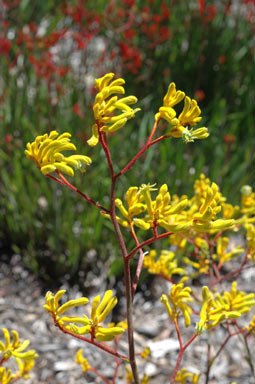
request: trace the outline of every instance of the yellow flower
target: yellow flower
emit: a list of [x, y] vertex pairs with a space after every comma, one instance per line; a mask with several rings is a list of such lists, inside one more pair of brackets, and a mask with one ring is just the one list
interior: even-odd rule
[[185, 383], [189, 382], [192, 384], [197, 384], [200, 376], [202, 375], [200, 374], [199, 374], [188, 372], [186, 368], [183, 368], [177, 372], [176, 379], [175, 378], [176, 383], [187, 384]]
[[18, 332], [14, 330], [11, 331], [12, 335], [12, 342], [11, 340], [9, 331], [3, 327], [2, 331], [4, 335], [5, 343], [3, 343], [0, 339], [0, 351], [3, 355], [3, 358], [6, 359], [10, 358], [12, 356], [22, 359], [26, 361], [29, 360], [33, 360], [38, 357], [38, 356], [34, 350], [31, 350], [25, 351], [29, 344], [29, 340], [26, 340], [23, 342], [20, 341]]
[[185, 126], [188, 125], [194, 126], [195, 125], [200, 121], [201, 121], [202, 117], [200, 116], [201, 112], [201, 111], [197, 104], [196, 100], [192, 99], [192, 101], [187, 95], [184, 100], [184, 107], [178, 119], [181, 125]]
[[222, 206], [222, 214], [224, 219], [231, 219], [240, 211], [240, 207], [238, 206], [232, 206], [231, 204], [223, 203]]
[[148, 215], [143, 219], [153, 227], [155, 221], [164, 228], [169, 231], [177, 232], [181, 232], [185, 231], [188, 227], [188, 223], [180, 223], [175, 221], [174, 218], [178, 216], [175, 216], [185, 209], [188, 203], [187, 198], [176, 202], [174, 201], [171, 202], [171, 197], [168, 191], [168, 188], [166, 184], [162, 185], [157, 196], [155, 200], [152, 200], [151, 195], [151, 191], [155, 191], [154, 185], [147, 184], [142, 184], [139, 190], [139, 192], [144, 198], [147, 209]]
[[176, 86], [173, 82], [169, 85], [167, 93], [164, 98], [163, 101], [163, 106], [159, 108], [159, 112], [155, 115], [155, 120], [157, 121], [160, 119], [164, 119], [167, 121], [172, 125], [176, 125], [180, 122], [175, 118], [176, 114], [175, 110], [172, 107], [177, 104], [181, 102], [185, 96], [185, 93], [181, 91], [176, 91]]
[[[121, 327], [116, 327], [106, 328], [100, 325], [117, 304], [117, 300], [116, 296], [112, 296], [112, 291], [110, 290], [106, 291], [101, 302], [100, 296], [96, 296], [93, 300], [92, 304], [91, 317], [89, 318], [85, 315], [81, 317], [60, 316], [68, 310], [77, 306], [85, 305], [90, 301], [84, 297], [66, 302], [66, 303], [59, 307], [59, 301], [66, 291], [64, 290], [59, 290], [55, 296], [50, 292], [47, 292], [46, 297], [46, 305], [43, 306], [52, 315], [54, 319], [61, 327], [78, 335], [83, 335], [90, 334], [92, 338], [95, 338], [100, 341], [109, 341], [113, 340], [115, 336], [122, 334], [125, 330]], [[82, 326], [77, 326], [76, 324], [80, 324]]]
[[127, 320], [123, 320], [125, 321], [121, 321], [116, 324], [113, 322], [108, 324], [108, 328], [112, 328], [116, 326], [119, 327], [123, 328], [124, 331], [127, 330], [128, 325], [127, 324]]
[[222, 230], [233, 227], [234, 223], [235, 223], [233, 219], [226, 220], [222, 219], [215, 220], [217, 215], [221, 210], [221, 197], [218, 186], [213, 182], [211, 186], [207, 186], [207, 187], [203, 194], [200, 198], [201, 204], [199, 208], [199, 212], [193, 216], [193, 221], [192, 225], [195, 230], [199, 232], [205, 232], [208, 230]]
[[5, 367], [0, 367], [0, 383], [2, 384], [6, 384], [10, 383], [14, 378], [15, 380], [16, 375], [14, 373], [13, 375], [10, 369], [7, 370]]
[[28, 361], [17, 358], [16, 359], [19, 367], [19, 371], [16, 375], [16, 377], [27, 379], [31, 377], [30, 376], [28, 373], [33, 369], [34, 365], [34, 360], [28, 360]]
[[144, 375], [141, 381], [141, 384], [146, 384], [150, 381], [150, 377], [146, 375]]
[[[204, 139], [208, 137], [209, 135], [207, 128], [204, 127], [193, 130], [193, 128], [189, 130], [187, 127], [185, 128], [181, 126], [179, 126], [178, 129], [180, 131], [182, 139], [183, 139], [185, 143], [194, 142], [195, 139]], [[178, 135], [177, 137], [179, 137]]]
[[154, 274], [166, 276], [167, 278], [171, 278], [172, 274], [177, 274], [182, 275], [186, 273], [185, 269], [181, 268], [178, 267], [178, 261], [177, 263], [176, 255], [172, 252], [166, 250], [162, 250], [158, 259], [155, 258], [157, 258], [157, 254], [156, 250], [151, 250], [148, 255], [144, 255], [144, 266], [147, 270], [148, 268], [149, 273]]
[[254, 224], [249, 223], [245, 225], [246, 233], [247, 248], [248, 254], [248, 258], [252, 260], [254, 263], [255, 259], [255, 228]]
[[[183, 315], [185, 320], [185, 325], [187, 328], [190, 324], [190, 315], [192, 312], [192, 310], [188, 303], [192, 302], [194, 298], [190, 297], [191, 289], [188, 287], [183, 288], [184, 284], [180, 283], [178, 284], [173, 284], [173, 285], [169, 294], [168, 297], [164, 294], [162, 295], [160, 300], [165, 306], [168, 313], [169, 317], [173, 319], [173, 320], [177, 319], [181, 311]], [[170, 300], [170, 305], [169, 303]]]
[[[129, 119], [134, 117], [136, 112], [140, 110], [140, 108], [132, 109], [129, 105], [135, 104], [138, 99], [134, 96], [130, 96], [119, 99], [118, 96], [111, 96], [114, 94], [125, 94], [125, 89], [121, 86], [125, 83], [125, 79], [120, 78], [113, 81], [114, 73], [108, 73], [101, 78], [95, 80], [95, 86], [98, 91], [93, 108], [95, 123], [92, 127], [92, 137], [87, 141], [90, 146], [94, 146], [98, 143], [99, 137], [99, 132], [109, 132], [111, 133], [116, 131], [123, 127]], [[113, 115], [117, 111], [122, 111], [117, 115]]]
[[216, 260], [218, 260], [220, 264], [222, 264], [232, 259], [237, 256], [241, 253], [245, 252], [245, 249], [244, 249], [239, 246], [238, 246], [233, 250], [229, 252], [227, 252], [226, 253], [229, 242], [229, 239], [225, 237], [220, 237], [217, 241], [217, 253], [213, 255], [213, 259]]
[[176, 248], [177, 246], [178, 251], [182, 251], [185, 248], [187, 241], [184, 237], [181, 236], [176, 233], [169, 237], [170, 244], [175, 246]]
[[218, 293], [214, 296], [209, 290], [207, 286], [202, 287], [202, 292], [203, 302], [200, 314], [200, 321], [197, 323], [196, 328], [198, 334], [202, 333], [205, 330], [209, 330], [214, 327], [223, 322], [227, 319], [236, 318], [240, 317], [241, 315], [250, 311], [255, 304], [255, 294], [251, 293], [246, 295], [245, 292], [239, 291], [236, 288], [237, 283], [233, 281], [231, 291], [229, 292]]
[[133, 380], [133, 374], [130, 368], [128, 367], [130, 366], [125, 366], [126, 373], [125, 378], [128, 384], [132, 384]]
[[255, 213], [255, 193], [249, 185], [246, 185], [241, 188], [241, 198], [242, 212], [246, 214], [247, 215], [254, 215]]
[[89, 363], [87, 359], [83, 357], [83, 350], [81, 349], [79, 349], [76, 354], [75, 358], [75, 362], [80, 365], [81, 365], [83, 372], [87, 372], [91, 368]]
[[246, 328], [248, 332], [254, 336], [255, 338], [255, 317], [254, 315], [252, 320]]
[[151, 352], [149, 347], [146, 347], [141, 353], [141, 357], [146, 360], [150, 354]]
[[[146, 205], [142, 203], [144, 199], [142, 195], [137, 192], [139, 191], [137, 187], [130, 187], [126, 193], [125, 198], [127, 209], [124, 205], [120, 199], [116, 199], [115, 202], [116, 207], [118, 208], [126, 220], [123, 220], [119, 218], [118, 219], [121, 225], [126, 226], [131, 226], [134, 224], [138, 226], [138, 227], [142, 227], [141, 226], [140, 220], [136, 218], [132, 221], [133, 217], [140, 214], [146, 210]], [[142, 226], [146, 227], [141, 229], [149, 229], [150, 225], [144, 222]]]
[[35, 140], [32, 144], [30, 143], [27, 144], [25, 152], [26, 156], [34, 160], [38, 167], [44, 175], [57, 171], [62, 172], [70, 176], [74, 176], [74, 172], [72, 168], [85, 172], [85, 166], [91, 164], [92, 160], [88, 156], [80, 155], [73, 155], [66, 157], [60, 152], [67, 151], [75, 151], [76, 149], [75, 145], [70, 142], [71, 134], [67, 133], [67, 132], [60, 135], [59, 137], [57, 131], [51, 131], [50, 135], [45, 134], [41, 136], [37, 136]]
[[199, 258], [195, 261], [192, 260], [188, 257], [183, 257], [182, 260], [185, 263], [192, 266], [196, 271], [196, 272], [189, 275], [189, 276], [193, 278], [203, 273], [208, 274], [210, 266], [210, 261], [208, 258], [208, 254], [203, 251], [200, 250], [199, 254]]
[[[168, 91], [163, 100], [163, 106], [159, 108], [159, 112], [155, 116], [156, 122], [163, 119], [170, 123], [172, 127], [168, 134], [170, 136], [177, 138], [182, 137], [185, 143], [192, 142], [196, 139], [203, 139], [208, 137], [209, 135], [208, 131], [206, 127], [199, 128], [195, 130], [191, 129], [189, 131], [188, 126], [195, 126], [202, 118], [200, 115], [201, 111], [197, 104], [196, 100], [192, 100], [181, 91], [176, 91], [176, 87], [174, 83], [171, 83], [169, 86]], [[184, 98], [184, 107], [181, 113], [177, 119], [175, 109], [173, 108], [176, 104], [180, 103]]]

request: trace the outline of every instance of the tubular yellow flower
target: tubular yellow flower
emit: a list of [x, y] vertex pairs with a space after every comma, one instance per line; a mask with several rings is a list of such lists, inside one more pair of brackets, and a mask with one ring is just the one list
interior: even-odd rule
[[235, 222], [233, 219], [227, 220], [221, 219], [215, 220], [217, 215], [221, 210], [221, 196], [219, 192], [218, 186], [214, 183], [212, 183], [211, 187], [207, 186], [206, 190], [200, 198], [200, 202], [201, 204], [199, 208], [199, 212], [194, 215], [193, 218], [192, 226], [196, 231], [201, 232], [205, 232], [209, 230], [221, 230], [233, 227]]
[[187, 95], [184, 100], [184, 107], [181, 113], [178, 118], [179, 121], [182, 126], [184, 126], [188, 125], [193, 126], [197, 124], [202, 119], [201, 115], [200, 117], [201, 111], [197, 104], [196, 100], [192, 99], [192, 101]]
[[177, 372], [177, 375], [175, 379], [176, 383], [187, 384], [185, 383], [197, 384], [200, 376], [202, 375], [200, 374], [199, 374], [188, 372], [186, 368], [182, 368], [181, 370]]
[[[44, 307], [52, 316], [57, 323], [63, 328], [72, 332], [75, 334], [84, 335], [88, 334], [100, 341], [109, 341], [113, 340], [115, 336], [122, 334], [124, 332], [124, 328], [119, 326], [109, 328], [105, 328], [100, 325], [117, 304], [117, 298], [112, 296], [112, 291], [110, 290], [106, 291], [104, 297], [100, 303], [100, 296], [97, 296], [93, 299], [91, 313], [91, 318], [89, 318], [85, 315], [82, 317], [78, 317], [60, 316], [66, 311], [77, 306], [85, 305], [90, 301], [84, 297], [66, 302], [66, 303], [59, 307], [59, 300], [64, 294], [66, 290], [61, 290], [54, 296], [51, 292], [47, 292], [46, 297], [46, 304]], [[82, 326], [77, 326], [76, 324], [80, 324]]]
[[125, 378], [128, 384], [132, 384], [133, 380], [133, 374], [130, 368], [128, 367], [130, 366], [125, 366], [126, 373]]
[[218, 260], [220, 264], [222, 264], [232, 259], [237, 256], [241, 253], [245, 252], [245, 249], [238, 246], [233, 250], [229, 252], [227, 252], [227, 248], [229, 243], [229, 239], [225, 237], [220, 237], [217, 241], [217, 253], [213, 255], [213, 259], [216, 260]]
[[16, 375], [11, 373], [13, 372], [10, 370], [12, 369], [8, 369], [8, 370], [4, 367], [0, 367], [0, 383], [3, 384], [9, 384], [14, 378], [15, 380]]
[[164, 98], [163, 101], [163, 105], [164, 106], [160, 107], [159, 111], [155, 116], [155, 120], [157, 121], [160, 119], [164, 119], [168, 121], [171, 125], [176, 125], [180, 122], [175, 118], [176, 114], [175, 110], [172, 107], [181, 102], [185, 96], [185, 93], [181, 91], [176, 91], [176, 86], [173, 82], [169, 85], [167, 93]]
[[146, 384], [150, 381], [150, 377], [145, 374], [142, 379], [141, 382], [141, 384]]
[[166, 250], [162, 250], [160, 255], [158, 259], [156, 259], [157, 257], [157, 253], [154, 249], [148, 253], [150, 254], [144, 256], [144, 264], [143, 264], [146, 269], [148, 269], [149, 273], [154, 274], [166, 276], [167, 278], [171, 278], [172, 274], [177, 274], [182, 275], [186, 273], [185, 269], [181, 268], [178, 267], [178, 264], [175, 253]]
[[168, 188], [166, 184], [162, 185], [157, 196], [155, 200], [152, 200], [150, 192], [156, 190], [154, 187], [156, 185], [144, 184], [139, 188], [139, 193], [144, 196], [145, 203], [147, 207], [148, 215], [144, 219], [152, 228], [156, 220], [160, 226], [170, 231], [183, 232], [188, 228], [188, 223], [183, 223], [175, 222], [174, 217], [175, 219], [176, 215], [183, 211], [186, 207], [188, 203], [187, 198], [176, 202], [174, 201], [171, 202], [171, 197], [168, 191]]
[[[190, 131], [188, 128], [190, 126], [195, 126], [202, 118], [200, 115], [201, 111], [197, 104], [196, 100], [192, 99], [192, 100], [181, 91], [176, 91], [176, 87], [174, 83], [171, 83], [169, 86], [168, 91], [163, 100], [163, 106], [159, 108], [159, 112], [155, 116], [156, 122], [162, 119], [166, 120], [172, 127], [167, 135], [177, 138], [182, 137], [185, 143], [192, 142], [196, 139], [206, 139], [209, 135], [208, 131], [206, 127], [199, 128], [195, 130], [191, 129]], [[177, 119], [175, 109], [173, 108], [176, 104], [180, 103], [184, 98], [184, 107], [181, 113]]]
[[167, 93], [164, 98], [163, 101], [163, 106], [168, 107], [172, 107], [177, 104], [181, 102], [184, 98], [185, 97], [185, 93], [181, 91], [180, 90], [176, 91], [176, 86], [173, 82], [169, 85]]
[[247, 246], [248, 254], [248, 258], [252, 260], [254, 263], [255, 259], [255, 227], [253, 224], [249, 223], [245, 225], [246, 233]]
[[199, 256], [196, 260], [196, 261], [191, 260], [189, 257], [184, 256], [182, 259], [183, 262], [187, 264], [192, 266], [195, 270], [197, 272], [190, 274], [190, 277], [195, 277], [199, 275], [205, 273], [206, 275], [209, 271], [210, 266], [209, 247], [208, 243], [203, 239], [202, 238], [197, 236], [194, 240], [195, 245], [198, 249]]
[[12, 342], [11, 340], [9, 331], [3, 327], [2, 331], [4, 335], [5, 343], [5, 345], [0, 339], [0, 351], [3, 355], [3, 359], [9, 358], [12, 356], [25, 360], [33, 360], [37, 358], [38, 356], [35, 351], [36, 350], [31, 350], [25, 351], [29, 344], [29, 340], [26, 340], [23, 342], [20, 341], [18, 332], [14, 330], [11, 331], [12, 335]]
[[16, 377], [27, 379], [31, 377], [30, 376], [28, 373], [33, 369], [34, 365], [34, 360], [28, 360], [28, 361], [17, 358], [16, 357], [16, 361], [19, 367], [19, 371], [16, 375]]
[[[177, 319], [181, 312], [182, 312], [185, 321], [185, 325], [187, 328], [190, 324], [190, 315], [192, 310], [188, 303], [192, 302], [193, 298], [190, 295], [191, 289], [188, 287], [183, 288], [184, 284], [180, 283], [178, 284], [173, 284], [170, 292], [168, 297], [164, 294], [162, 295], [160, 300], [165, 306], [168, 313], [169, 317], [173, 319]], [[170, 300], [170, 305], [169, 303]]]
[[238, 206], [232, 206], [231, 204], [223, 203], [222, 206], [222, 210], [223, 218], [226, 219], [231, 219], [240, 211], [240, 207]]
[[49, 135], [45, 134], [37, 137], [33, 143], [28, 143], [26, 147], [25, 153], [27, 157], [33, 160], [44, 175], [57, 171], [62, 172], [70, 176], [74, 176], [74, 172], [72, 168], [85, 172], [85, 166], [91, 164], [92, 160], [88, 156], [80, 155], [73, 155], [66, 157], [60, 152], [67, 151], [75, 151], [76, 149], [75, 145], [70, 142], [71, 134], [66, 132], [58, 136], [58, 132], [52, 131]]
[[[140, 110], [140, 108], [132, 109], [129, 105], [135, 104], [138, 99], [134, 96], [130, 96], [118, 99], [118, 96], [111, 96], [114, 94], [120, 95], [125, 93], [125, 89], [121, 86], [125, 83], [125, 80], [121, 78], [111, 81], [115, 75], [114, 73], [108, 73], [101, 78], [95, 80], [95, 86], [98, 91], [93, 108], [95, 123], [92, 128], [92, 137], [87, 142], [90, 146], [94, 146], [98, 143], [100, 131], [105, 132], [109, 132], [111, 133], [116, 131], [123, 127], [129, 119], [135, 117], [135, 113]], [[116, 111], [121, 111], [121, 114], [113, 115]]]
[[151, 352], [150, 348], [148, 347], [146, 347], [141, 353], [141, 357], [146, 360], [150, 354]]
[[75, 358], [75, 362], [80, 365], [81, 365], [81, 367], [83, 371], [83, 372], [87, 372], [91, 368], [89, 363], [87, 359], [83, 357], [83, 350], [81, 349], [79, 349], [76, 354]]
[[253, 192], [252, 187], [248, 185], [246, 185], [241, 188], [241, 200], [242, 210], [241, 212], [246, 214], [247, 215], [254, 215], [255, 213], [255, 192]]
[[174, 234], [169, 237], [170, 244], [174, 246], [179, 250], [177, 251], [182, 251], [185, 247], [187, 243], [187, 240], [181, 236], [178, 235], [178, 234]]
[[116, 324], [114, 323], [110, 323], [108, 324], [108, 328], [112, 328], [117, 326], [118, 327], [124, 328], [122, 329], [125, 331], [126, 331], [128, 326], [127, 325], [127, 320], [123, 320], [125, 321], [121, 321]]
[[246, 295], [245, 292], [239, 291], [236, 288], [237, 283], [233, 281], [231, 291], [229, 292], [217, 293], [214, 298], [213, 295], [205, 285], [202, 289], [203, 302], [200, 314], [200, 321], [197, 323], [196, 328], [198, 334], [202, 333], [204, 330], [208, 330], [214, 327], [223, 322], [227, 319], [236, 318], [240, 317], [241, 315], [250, 311], [255, 304], [255, 294], [251, 293]]
[[[180, 126], [180, 127], [177, 128], [181, 131], [181, 136], [183, 139], [185, 143], [194, 142], [195, 139], [204, 139], [208, 137], [209, 135], [207, 128], [203, 127], [195, 130], [191, 129], [189, 130], [186, 126], [186, 128]], [[185, 129], [182, 129], [183, 128]]]
[[255, 336], [255, 317], [254, 315], [252, 320], [246, 328], [249, 333], [253, 335], [254, 338]]
[[[145, 211], [146, 209], [146, 205], [141, 202], [145, 199], [138, 192], [138, 188], [136, 187], [130, 187], [126, 193], [125, 197], [126, 205], [127, 203], [127, 207], [126, 209], [124, 205], [120, 199], [116, 199], [115, 202], [116, 207], [120, 210], [121, 214], [125, 217], [126, 221], [125, 219], [121, 224], [125, 226], [131, 226], [133, 223], [140, 227], [144, 224], [146, 228], [146, 223], [142, 221], [141, 223], [139, 219], [136, 218], [132, 223], [132, 219], [134, 215], [138, 215]], [[147, 229], [149, 229], [151, 225], [147, 224]]]

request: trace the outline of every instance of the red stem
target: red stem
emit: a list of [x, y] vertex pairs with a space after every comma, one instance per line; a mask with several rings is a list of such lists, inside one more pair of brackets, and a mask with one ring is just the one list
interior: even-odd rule
[[[134, 297], [135, 291], [136, 291], [140, 275], [142, 270], [144, 255], [143, 250], [140, 248], [139, 250], [140, 254], [137, 266], [135, 275], [133, 280], [132, 289], [132, 300]], [[140, 244], [135, 232], [133, 226], [131, 226], [130, 229], [132, 236], [137, 246], [141, 245]]]
[[74, 186], [58, 171], [57, 172], [57, 173], [61, 179], [61, 180], [49, 174], [45, 175], [48, 177], [56, 181], [61, 184], [66, 186], [70, 189], [77, 193], [81, 196], [87, 201], [91, 204], [95, 206], [105, 213], [109, 214], [110, 212], [109, 210], [104, 207], [100, 204], [96, 202], [85, 194], [81, 192], [78, 188]]
[[136, 253], [137, 251], [147, 245], [149, 245], [154, 242], [162, 239], [168, 237], [174, 233], [172, 232], [166, 232], [166, 233], [159, 235], [156, 238], [155, 236], [141, 243], [132, 250], [126, 255], [126, 258], [130, 260]]
[[113, 179], [115, 178], [114, 170], [113, 169], [113, 165], [109, 149], [107, 142], [107, 137], [105, 133], [99, 130], [99, 140], [102, 146], [106, 156], [110, 172], [112, 180]]
[[240, 329], [237, 331], [233, 333], [231, 333], [230, 328], [229, 321], [227, 324], [229, 334], [228, 335], [225, 339], [220, 347], [216, 353], [213, 358], [212, 357], [208, 363], [208, 365], [206, 375], [206, 380], [205, 384], [208, 384], [209, 380], [210, 370], [213, 364], [216, 359], [220, 354], [226, 345], [230, 338], [236, 335], [241, 334], [247, 330], [244, 328]]
[[124, 261], [124, 276], [126, 295], [126, 306], [128, 329], [129, 359], [132, 371], [135, 384], [139, 384], [139, 378], [136, 363], [135, 353], [134, 336], [133, 314], [132, 295], [131, 279], [130, 270], [130, 265], [129, 260], [127, 257], [127, 251], [126, 247], [120, 228], [119, 224], [117, 220], [115, 208], [115, 194], [116, 184], [117, 178], [114, 172], [110, 153], [105, 134], [103, 134], [99, 131], [100, 142], [105, 153], [110, 171], [112, 180], [111, 185], [110, 212], [111, 219], [114, 227], [115, 232], [120, 248]]
[[[115, 383], [116, 380], [119, 367], [121, 365], [122, 361], [119, 360], [118, 357], [115, 357], [115, 365], [116, 363], [114, 373], [112, 380], [112, 384], [116, 384]], [[114, 341], [115, 343], [115, 351], [119, 350], [118, 349], [119, 340], [120, 336], [119, 337], [117, 336]]]
[[179, 327], [178, 321], [178, 317], [177, 316], [174, 320], [175, 325], [178, 338], [180, 349], [181, 351], [183, 348], [183, 346], [182, 339]]
[[247, 259], [247, 255], [246, 255], [240, 267], [234, 271], [230, 272], [223, 276], [219, 279], [217, 279], [214, 283], [213, 282], [211, 286], [213, 286], [219, 283], [220, 283], [226, 279], [233, 276], [234, 275], [238, 274], [239, 276], [240, 274], [244, 268], [244, 267], [248, 260]]
[[9, 361], [9, 357], [7, 357], [3, 358], [0, 362], [0, 366], [4, 364], [8, 359]]
[[154, 133], [157, 127], [158, 123], [159, 122], [155, 122], [148, 140], [146, 144], [144, 146], [133, 158], [116, 176], [116, 178], [120, 177], [122, 175], [130, 169], [134, 164], [143, 154], [149, 147], [168, 137], [168, 135], [165, 135], [158, 138], [152, 141], [151, 140]]
[[[175, 368], [171, 378], [170, 384], [175, 384], [175, 379], [181, 363], [183, 356], [184, 353], [187, 348], [195, 339], [198, 336], [196, 332], [188, 341], [185, 345], [180, 348], [180, 351], [177, 360]], [[179, 327], [175, 329], [179, 329]], [[178, 334], [178, 331], [177, 332]], [[179, 335], [178, 336], [179, 338]]]
[[104, 376], [96, 369], [95, 368], [90, 366], [90, 371], [94, 372], [95, 374], [101, 378], [104, 382], [108, 384], [112, 384], [113, 383]]

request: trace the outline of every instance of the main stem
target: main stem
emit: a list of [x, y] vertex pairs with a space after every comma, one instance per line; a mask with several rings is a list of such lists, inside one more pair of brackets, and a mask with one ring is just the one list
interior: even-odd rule
[[108, 145], [106, 134], [99, 132], [99, 136], [100, 142], [105, 153], [111, 176], [111, 187], [110, 210], [110, 214], [111, 218], [124, 262], [124, 276], [126, 295], [126, 306], [128, 329], [129, 358], [133, 375], [134, 383], [139, 384], [139, 380], [137, 368], [136, 363], [134, 341], [133, 310], [132, 295], [132, 291], [130, 269], [130, 262], [127, 256], [128, 254], [126, 247], [120, 228], [119, 224], [116, 217], [115, 204], [115, 194], [117, 177], [114, 172], [111, 156]]
[[116, 178], [114, 177], [112, 178], [111, 197], [111, 206], [110, 213], [112, 221], [118, 241], [120, 247], [124, 262], [124, 276], [126, 295], [126, 306], [128, 329], [129, 358], [135, 384], [139, 384], [139, 380], [135, 356], [134, 337], [133, 314], [132, 291], [130, 269], [130, 263], [127, 257], [128, 253], [126, 247], [119, 225], [116, 218], [115, 207], [115, 194]]

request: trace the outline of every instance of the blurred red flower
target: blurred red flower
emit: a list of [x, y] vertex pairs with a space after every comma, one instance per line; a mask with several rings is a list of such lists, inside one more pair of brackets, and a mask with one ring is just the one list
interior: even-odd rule
[[0, 53], [4, 55], [7, 55], [8, 53], [11, 49], [11, 42], [7, 39], [2, 36], [0, 36]]

